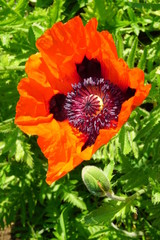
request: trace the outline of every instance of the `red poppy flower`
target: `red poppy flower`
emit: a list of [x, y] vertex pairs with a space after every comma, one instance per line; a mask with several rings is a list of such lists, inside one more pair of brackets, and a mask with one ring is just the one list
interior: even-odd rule
[[119, 130], [129, 117], [134, 108], [141, 104], [148, 94], [151, 87], [150, 85], [144, 85], [144, 72], [138, 68], [130, 69], [124, 61], [118, 57], [115, 45], [112, 36], [108, 31], [97, 32], [97, 19], [91, 19], [84, 27], [82, 21], [78, 16], [64, 24], [61, 22], [54, 24], [52, 28], [48, 30], [38, 39], [36, 43], [39, 53], [31, 56], [26, 64], [26, 72], [28, 77], [21, 80], [18, 86], [18, 90], [20, 94], [20, 98], [16, 108], [16, 115], [15, 122], [21, 130], [28, 134], [38, 135], [38, 143], [49, 164], [46, 183], [50, 184], [63, 176], [77, 166], [84, 160], [89, 160], [94, 152], [100, 147], [108, 142]]

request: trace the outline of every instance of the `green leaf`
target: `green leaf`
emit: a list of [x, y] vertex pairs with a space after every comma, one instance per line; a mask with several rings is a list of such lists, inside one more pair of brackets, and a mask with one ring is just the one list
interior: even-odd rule
[[77, 207], [83, 210], [86, 210], [86, 205], [84, 201], [79, 197], [78, 198], [78, 194], [79, 193], [75, 192], [72, 191], [71, 193], [67, 192], [64, 193], [64, 200], [72, 204], [72, 205]]
[[134, 40], [134, 42], [132, 44], [130, 52], [128, 57], [127, 62], [130, 68], [133, 68], [134, 66], [134, 62], [136, 54], [138, 44], [138, 40], [137, 36]]
[[63, 6], [65, 2], [65, 0], [55, 0], [53, 4], [49, 9], [49, 24], [51, 28], [53, 24], [57, 22], [62, 21], [64, 17], [63, 12]]
[[136, 135], [135, 131], [130, 131], [129, 133], [128, 131], [129, 139], [128, 137], [130, 144], [131, 148], [136, 159], [138, 159], [139, 155], [139, 150], [137, 144], [134, 140], [136, 136]]
[[145, 48], [139, 60], [138, 64], [138, 68], [142, 69], [143, 71], [145, 68], [145, 67], [147, 56], [147, 48]]
[[32, 26], [30, 26], [28, 33], [28, 39], [31, 45], [31, 46], [36, 48], [35, 45], [35, 40], [36, 42], [35, 37], [35, 36]]
[[94, 0], [94, 9], [96, 12], [98, 19], [102, 22], [104, 22], [106, 18], [106, 4], [105, 0]]
[[130, 203], [126, 202], [121, 202], [120, 204], [116, 202], [110, 201], [112, 202], [104, 203], [103, 206], [102, 206], [88, 214], [84, 219], [86, 224], [95, 225], [100, 225], [107, 224], [109, 222], [113, 221], [113, 220], [116, 216], [116, 214], [121, 214], [121, 211]]
[[125, 126], [123, 126], [120, 131], [119, 136], [119, 141], [120, 147], [124, 155], [126, 155], [131, 152], [132, 149], [130, 144], [128, 133], [126, 130]]
[[132, 22], [136, 22], [137, 18], [136, 20], [136, 16], [132, 8], [128, 8], [127, 10], [129, 17]]
[[18, 24], [22, 25], [24, 22], [24, 20], [21, 15], [17, 12], [16, 11], [16, 10], [11, 7], [13, 6], [10, 6], [9, 2], [8, 4], [3, 0], [1, 0], [1, 4], [2, 8], [1, 11], [2, 9], [0, 16], [0, 26], [4, 26], [9, 24], [14, 25], [14, 24]]
[[119, 33], [117, 36], [117, 45], [116, 43], [117, 47], [117, 51], [118, 55], [119, 58], [123, 58], [124, 47], [122, 35]]
[[67, 239], [66, 234], [66, 230], [64, 217], [64, 213], [66, 209], [63, 209], [63, 210], [60, 216], [60, 220], [61, 232], [62, 230], [61, 235], [62, 239], [65, 239], [63, 240]]
[[13, 128], [14, 124], [14, 119], [12, 118], [10, 119], [8, 119], [4, 121], [1, 123], [0, 124], [0, 133], [6, 133], [10, 132]]
[[143, 8], [151, 10], [151, 9], [157, 11], [155, 10], [160, 10], [160, 4], [152, 3], [137, 3], [125, 1], [125, 4], [133, 8], [138, 8], [143, 9]]
[[114, 165], [115, 165], [114, 161], [112, 161], [108, 164], [107, 165], [104, 169], [104, 172], [107, 177], [109, 180], [110, 181], [112, 179], [113, 175]]
[[28, 4], [29, 3], [25, 0], [18, 0], [17, 5], [16, 3], [15, 11], [23, 17], [26, 10], [26, 8]]
[[[157, 123], [159, 126], [160, 116], [160, 110], [158, 106], [157, 108], [153, 110], [149, 117], [145, 118], [142, 122], [142, 126], [141, 131], [140, 129], [135, 139], [135, 141], [146, 136], [150, 134], [150, 133], [153, 129], [153, 127], [157, 126]], [[156, 127], [153, 135], [157, 135], [156, 132]], [[150, 143], [151, 141], [153, 139], [150, 139]]]

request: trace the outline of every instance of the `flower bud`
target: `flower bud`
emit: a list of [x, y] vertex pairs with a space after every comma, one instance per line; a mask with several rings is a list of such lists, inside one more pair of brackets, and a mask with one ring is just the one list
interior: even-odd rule
[[107, 195], [105, 194], [111, 189], [109, 180], [108, 179], [104, 172], [100, 169], [94, 166], [87, 166], [83, 168], [82, 173], [82, 178], [85, 185], [89, 191], [90, 192], [94, 195], [99, 197], [103, 197]]

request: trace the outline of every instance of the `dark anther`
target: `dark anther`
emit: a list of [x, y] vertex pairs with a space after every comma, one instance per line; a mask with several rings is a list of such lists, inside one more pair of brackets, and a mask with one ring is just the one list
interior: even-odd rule
[[50, 99], [49, 104], [49, 109], [50, 113], [52, 113], [53, 114], [55, 119], [58, 121], [62, 121], [66, 119], [67, 118], [65, 114], [64, 107], [64, 105], [66, 97], [64, 94], [57, 94], [55, 95]]
[[82, 79], [91, 77], [100, 78], [101, 76], [101, 66], [97, 59], [94, 59], [88, 60], [85, 56], [81, 64], [77, 64], [76, 67], [77, 67], [77, 71], [79, 75]]

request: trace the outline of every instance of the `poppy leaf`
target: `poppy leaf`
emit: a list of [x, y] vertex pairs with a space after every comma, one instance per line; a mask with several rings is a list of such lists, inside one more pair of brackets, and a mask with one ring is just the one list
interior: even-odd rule
[[139, 155], [139, 152], [137, 144], [134, 140], [134, 139], [136, 136], [135, 131], [131, 131], [127, 133], [129, 134], [129, 140], [131, 147], [132, 150], [135, 158], [138, 159]]
[[121, 149], [124, 155], [127, 155], [130, 151], [131, 153], [131, 147], [128, 134], [128, 131], [126, 131], [125, 126], [123, 126], [120, 131], [119, 136], [119, 141]]
[[110, 201], [112, 202], [104, 203], [103, 206], [102, 206], [88, 214], [84, 219], [86, 224], [93, 225], [98, 225], [96, 224], [102, 225], [113, 220], [117, 214], [120, 215], [121, 215], [121, 211], [126, 208], [129, 203], [130, 206], [131, 202], [124, 202], [120, 203], [120, 204], [115, 201], [116, 202]]
[[28, 39], [32, 47], [35, 47], [35, 33], [34, 35], [33, 29], [34, 28], [30, 27], [28, 33]]
[[127, 62], [129, 67], [132, 68], [134, 67], [134, 62], [136, 54], [138, 42], [138, 38], [136, 37], [133, 42], [131, 48], [131, 50], [128, 57]]
[[49, 17], [50, 15], [49, 21], [50, 21], [49, 23], [50, 27], [55, 23], [59, 21], [62, 21], [64, 17], [63, 14], [63, 6], [65, 2], [65, 0], [55, 0], [53, 4], [49, 9]]
[[82, 210], [86, 210], [87, 207], [86, 206], [85, 202], [79, 197], [77, 192], [73, 191], [71, 192], [65, 192], [64, 195], [64, 200], [68, 202], [74, 206], [75, 206]]
[[19, 0], [16, 5], [15, 10], [15, 11], [23, 17], [26, 9], [26, 7], [28, 4], [29, 3], [25, 0]]
[[[142, 127], [143, 125], [142, 129], [140, 129], [136, 136], [135, 141], [137, 141], [137, 140], [147, 136], [148, 135], [149, 135], [153, 128], [154, 127], [158, 125], [159, 124], [160, 116], [159, 108], [156, 108], [149, 116], [149, 117], [144, 118], [143, 122], [141, 123], [143, 124]], [[151, 143], [151, 138], [150, 141]]]
[[145, 68], [145, 67], [147, 56], [147, 48], [145, 48], [142, 54], [138, 63], [138, 68], [142, 69], [143, 71]]
[[119, 58], [123, 58], [124, 47], [122, 35], [120, 33], [118, 34], [117, 35], [117, 51]]

